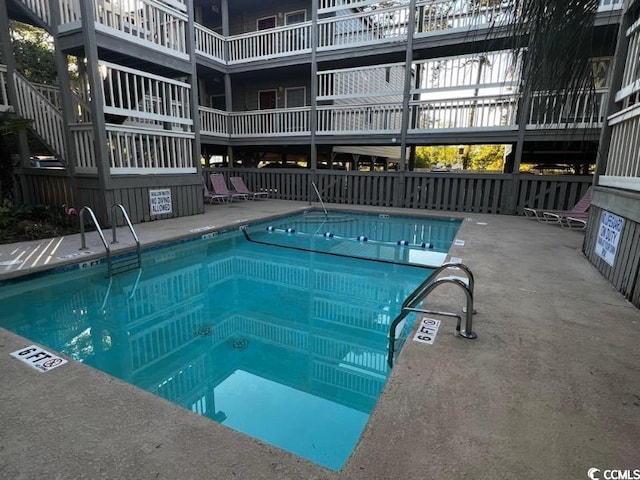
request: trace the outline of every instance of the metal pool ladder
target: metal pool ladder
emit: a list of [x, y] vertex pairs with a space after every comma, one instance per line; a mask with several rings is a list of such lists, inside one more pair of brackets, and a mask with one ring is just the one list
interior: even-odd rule
[[[470, 269], [462, 263], [445, 263], [438, 268], [409, 295], [402, 304], [401, 311], [391, 323], [389, 331], [388, 356], [387, 364], [392, 368], [397, 338], [396, 329], [408, 314], [417, 312], [426, 313], [458, 318], [456, 330], [462, 338], [477, 339], [477, 334], [473, 332], [472, 327], [474, 311], [473, 304], [474, 278]], [[461, 316], [456, 313], [430, 310], [417, 307], [439, 286], [447, 283], [457, 285], [464, 291], [466, 298], [466, 306], [463, 310], [465, 317], [465, 326], [461, 331]], [[464, 273], [466, 277], [454, 275], [443, 277], [437, 276], [444, 271], [455, 268]]]
[[325, 215], [326, 216], [328, 216], [328, 212], [326, 208], [320, 193], [315, 182], [311, 182], [311, 184], [319, 200]]
[[141, 248], [139, 240], [128, 215], [124, 207], [120, 204], [114, 204], [111, 208], [111, 222], [113, 235], [112, 244], [117, 243], [116, 213], [118, 209], [121, 211], [136, 244], [136, 256], [132, 261], [130, 256], [124, 255], [122, 259], [115, 263], [111, 256], [111, 251], [108, 243], [92, 209], [85, 205], [80, 211], [79, 215], [81, 239], [81, 250], [87, 249], [86, 243], [84, 215], [88, 212], [96, 228], [102, 243], [106, 251], [109, 278], [113, 275], [141, 267]]

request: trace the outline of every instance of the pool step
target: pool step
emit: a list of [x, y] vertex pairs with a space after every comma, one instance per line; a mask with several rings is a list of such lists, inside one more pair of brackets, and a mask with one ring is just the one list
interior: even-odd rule
[[135, 255], [129, 255], [119, 258], [113, 258], [111, 262], [111, 276], [121, 273], [140, 268], [141, 267], [140, 260], [139, 256]]

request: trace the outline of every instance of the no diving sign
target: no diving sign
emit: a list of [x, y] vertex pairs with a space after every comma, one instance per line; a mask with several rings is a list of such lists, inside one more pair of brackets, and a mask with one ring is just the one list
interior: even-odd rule
[[422, 318], [413, 339], [415, 341], [432, 345], [434, 342], [437, 335], [440, 324], [440, 320], [428, 318]]
[[41, 372], [46, 372], [64, 364], [68, 361], [35, 345], [32, 345], [10, 353], [10, 355], [37, 370]]

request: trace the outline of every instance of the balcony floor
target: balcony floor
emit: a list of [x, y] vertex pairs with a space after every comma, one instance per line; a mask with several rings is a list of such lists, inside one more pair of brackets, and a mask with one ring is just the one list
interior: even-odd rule
[[[637, 347], [640, 343], [640, 311], [632, 307], [586, 260], [581, 252], [583, 234], [519, 217], [467, 214], [457, 237], [467, 244], [453, 247], [450, 253], [471, 267], [476, 278], [475, 342], [455, 337], [453, 322], [444, 320], [433, 347], [408, 340], [357, 448], [343, 470], [336, 474], [224, 427], [74, 361], [43, 376], [8, 355], [29, 342], [0, 328], [0, 416], [3, 420], [0, 438], [0, 478], [233, 479], [454, 479], [541, 478], [583, 479], [589, 469], [638, 469], [637, 447], [640, 443], [640, 366]], [[136, 225], [141, 241], [147, 245], [189, 235], [189, 229], [227, 225], [306, 208], [306, 202], [266, 201], [206, 206], [206, 214]], [[0, 246], [0, 263], [15, 258], [14, 249], [37, 253], [32, 258], [44, 259], [45, 241]], [[457, 292], [444, 289], [434, 296], [430, 308], [447, 309], [462, 302]], [[62, 238], [55, 256], [78, 252], [78, 235]], [[25, 265], [21, 268], [1, 266], [0, 280], [46, 265]], [[426, 214], [453, 216], [459, 215], [426, 210]], [[400, 209], [369, 209], [392, 214]], [[98, 243], [89, 244], [90, 250], [99, 252]], [[125, 240], [118, 248], [130, 248]]]

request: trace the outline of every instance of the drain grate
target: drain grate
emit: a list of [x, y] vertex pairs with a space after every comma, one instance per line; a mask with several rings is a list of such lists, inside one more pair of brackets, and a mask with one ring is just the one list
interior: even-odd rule
[[209, 325], [204, 325], [200, 327], [195, 331], [195, 336], [211, 336], [213, 333], [213, 327]]
[[230, 344], [233, 349], [241, 350], [246, 348], [248, 345], [248, 340], [245, 338], [238, 337], [230, 340]]

